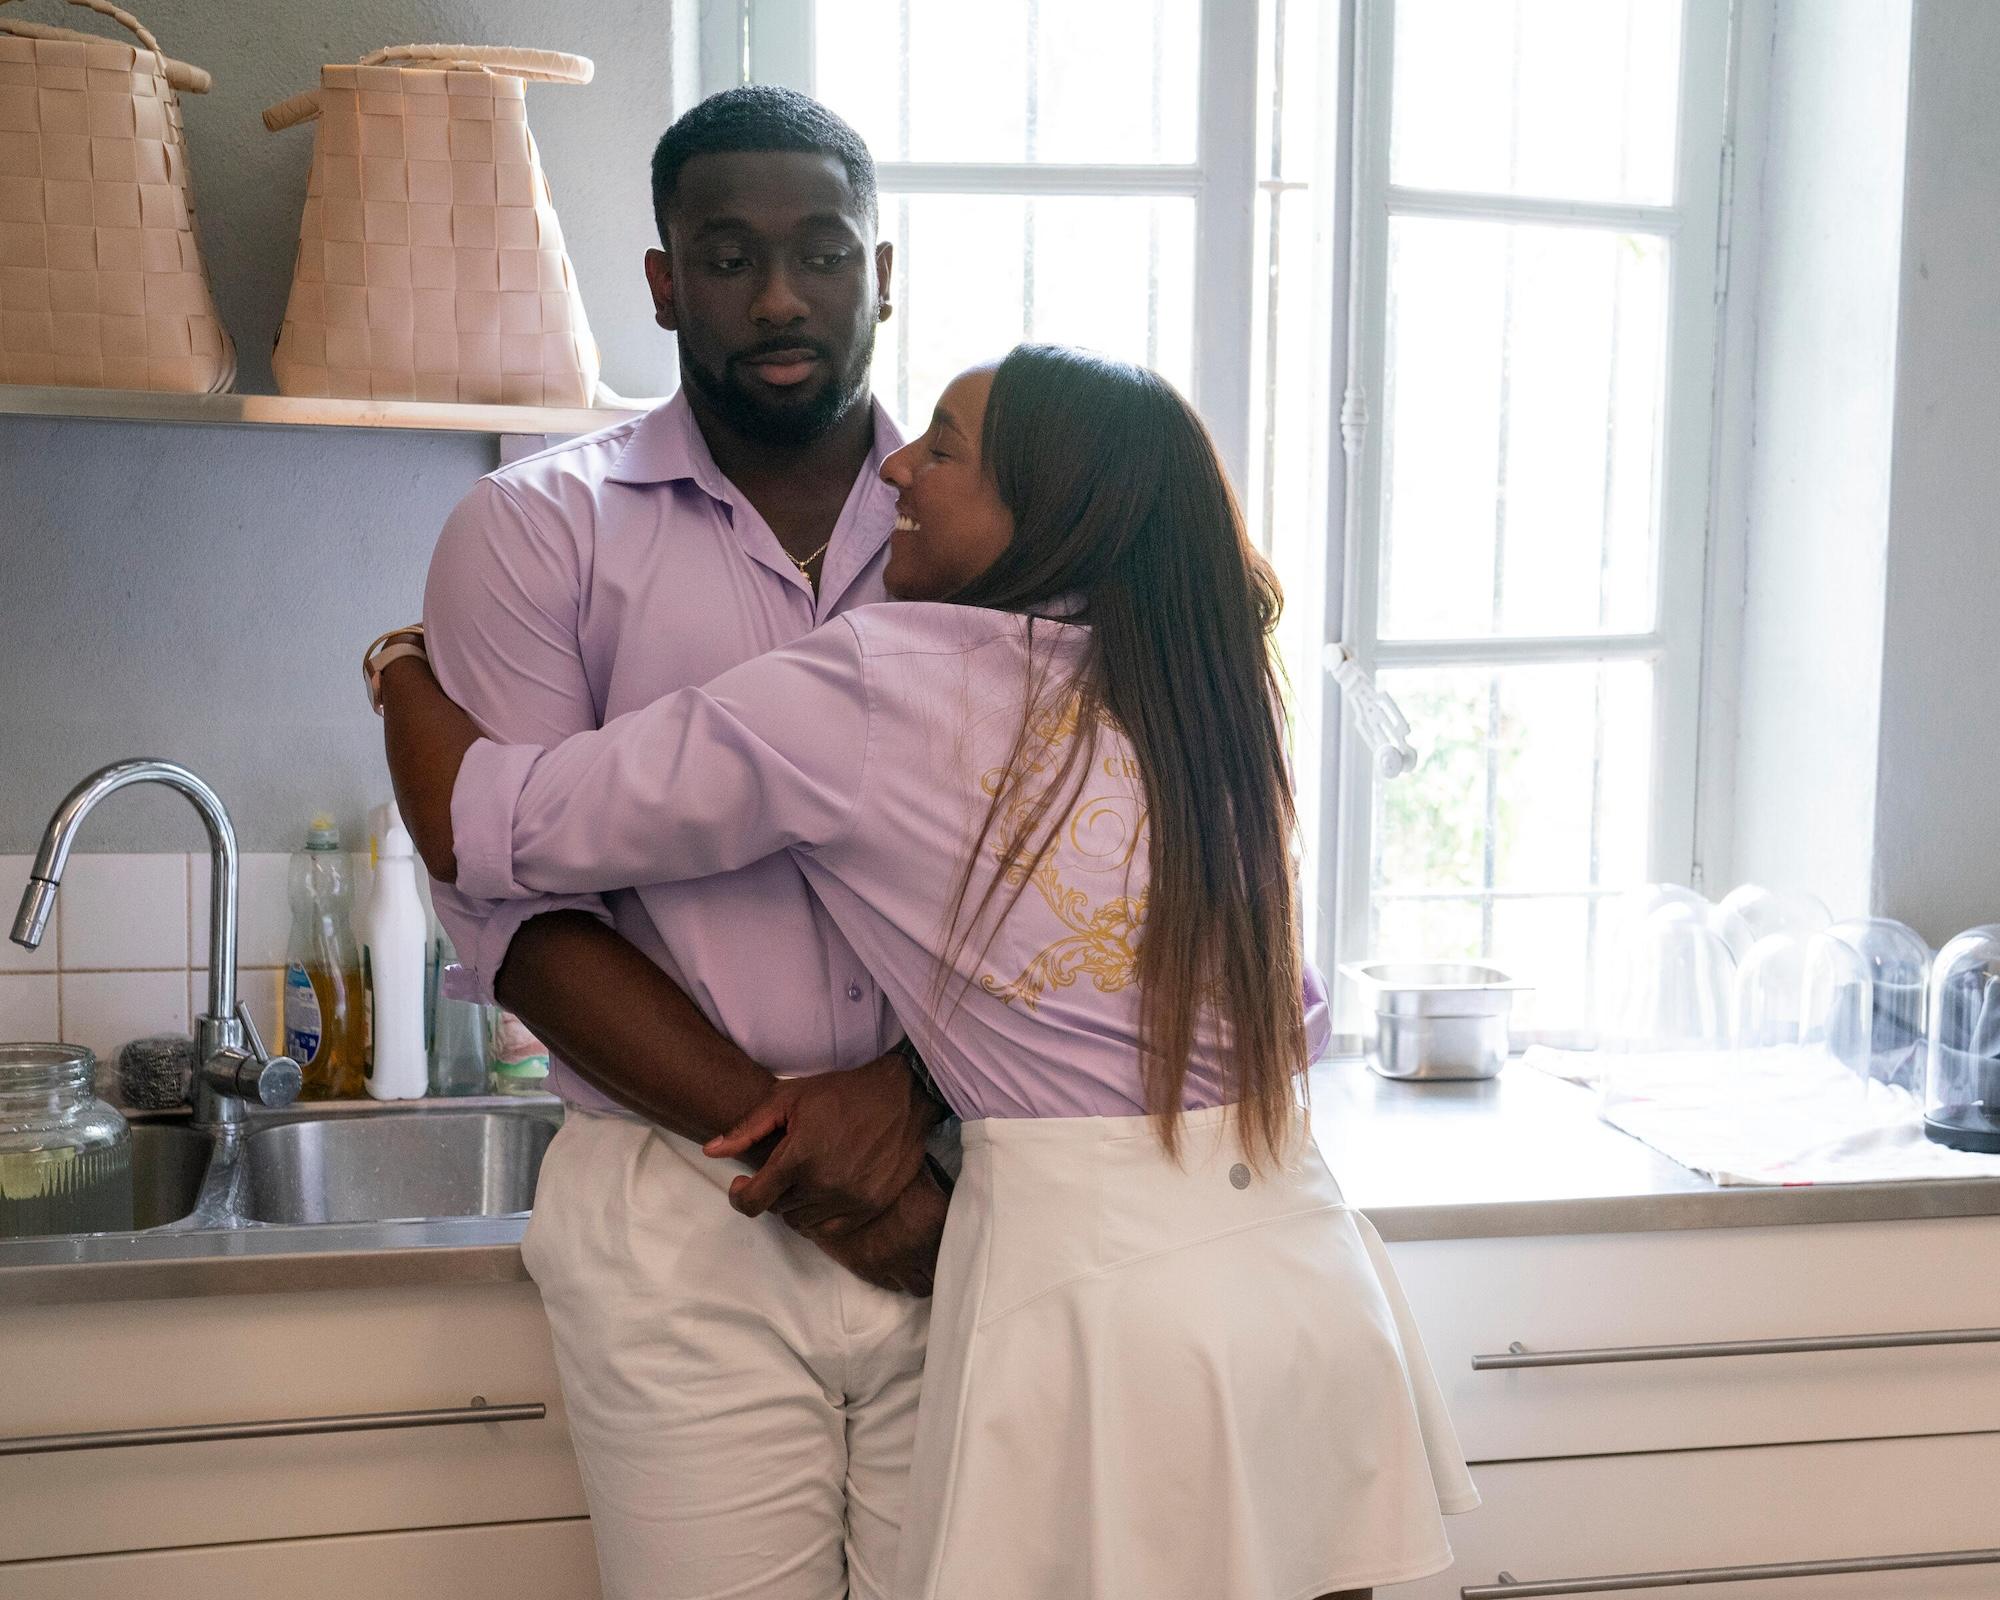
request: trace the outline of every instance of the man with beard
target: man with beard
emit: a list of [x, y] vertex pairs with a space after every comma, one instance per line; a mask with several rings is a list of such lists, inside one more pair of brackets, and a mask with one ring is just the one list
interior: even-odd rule
[[[855, 1600], [886, 1594], [901, 1513], [927, 1324], [926, 1294], [946, 1201], [923, 1146], [940, 1114], [894, 1046], [902, 1029], [786, 855], [714, 877], [595, 896], [480, 904], [435, 884], [436, 905], [469, 968], [551, 1045], [568, 1115], [545, 1160], [523, 1255], [545, 1301], [608, 1596]], [[444, 686], [496, 739], [549, 745], [795, 639], [834, 614], [878, 600], [894, 506], [877, 470], [902, 439], [867, 387], [876, 324], [889, 316], [891, 246], [877, 242], [874, 166], [857, 134], [809, 98], [752, 86], [707, 99], [670, 127], [653, 156], [653, 196], [662, 247], [644, 259], [660, 325], [676, 334], [684, 383], [676, 398], [643, 417], [509, 465], [480, 482], [447, 520], [432, 563], [425, 607], [430, 657]], [[700, 1149], [764, 1100], [774, 1075], [820, 1075], [845, 1131], [811, 1150], [780, 1142], [756, 1178]], [[737, 1216], [789, 1186], [786, 1215]]]

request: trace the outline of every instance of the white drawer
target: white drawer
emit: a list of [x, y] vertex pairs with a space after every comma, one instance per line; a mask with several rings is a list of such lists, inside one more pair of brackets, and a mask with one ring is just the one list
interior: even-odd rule
[[515, 1283], [40, 1307], [0, 1313], [0, 1437], [33, 1436], [419, 1412], [459, 1414], [474, 1401], [545, 1406], [543, 1419], [408, 1426], [0, 1456], [0, 1561], [171, 1546], [584, 1515], [585, 1506], [567, 1430], [547, 1326], [533, 1284]]
[[1506, 1354], [1516, 1342], [1532, 1354], [1612, 1351], [1630, 1354], [1638, 1347], [2000, 1328], [2000, 1219], [1980, 1218], [1798, 1227], [1403, 1243], [1389, 1247], [1470, 1459], [1480, 1461], [2000, 1429], [2000, 1342], [1631, 1361], [1475, 1372], [1474, 1357]]
[[0, 1591], [11, 1600], [238, 1600], [357, 1600], [493, 1600], [497, 1596], [533, 1596], [537, 1600], [597, 1600], [599, 1586], [588, 1520], [570, 1520], [158, 1550], [0, 1566]]
[[[1447, 1574], [1378, 1591], [1382, 1600], [1459, 1600], [1464, 1587], [1494, 1585], [1503, 1571], [1522, 1584], [1695, 1569], [1846, 1560], [1977, 1550], [2000, 1545], [2000, 1517], [1992, 1497], [2000, 1474], [2000, 1436], [1963, 1436], [1501, 1464], [1474, 1471], [1484, 1502], [1478, 1511], [1447, 1521], [1458, 1562]], [[2000, 1564], [1789, 1578], [1769, 1575], [1699, 1586], [1646, 1589], [1640, 1594], [1697, 1594], [1708, 1600], [1986, 1600], [2000, 1592]]]

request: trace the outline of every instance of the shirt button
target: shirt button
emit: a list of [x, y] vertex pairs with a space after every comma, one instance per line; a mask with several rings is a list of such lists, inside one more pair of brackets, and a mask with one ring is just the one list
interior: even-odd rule
[[851, 983], [847, 990], [847, 997], [852, 1002], [860, 1002], [863, 997], [862, 987], [857, 983]]
[[1229, 1180], [1233, 1187], [1239, 1190], [1247, 1189], [1252, 1179], [1252, 1174], [1246, 1165], [1239, 1163], [1232, 1166], [1228, 1174]]

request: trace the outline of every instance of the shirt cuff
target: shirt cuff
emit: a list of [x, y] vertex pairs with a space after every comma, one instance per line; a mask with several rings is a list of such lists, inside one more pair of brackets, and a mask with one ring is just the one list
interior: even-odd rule
[[511, 901], [494, 905], [490, 916], [482, 920], [473, 939], [473, 947], [469, 954], [470, 967], [467, 973], [473, 993], [466, 996], [485, 1004], [497, 1004], [493, 986], [514, 938], [524, 924], [547, 909], [541, 903], [527, 901]]
[[454, 997], [485, 1004], [500, 1004], [492, 990], [517, 933], [530, 921], [559, 910], [586, 910], [607, 927], [616, 927], [610, 913], [597, 896], [539, 897], [494, 903], [473, 934], [469, 956], [459, 964]]
[[472, 898], [486, 900], [516, 899], [533, 893], [514, 882], [513, 827], [517, 801], [532, 768], [543, 752], [539, 746], [503, 744], [480, 738], [465, 753], [452, 794], [451, 812], [458, 889]]

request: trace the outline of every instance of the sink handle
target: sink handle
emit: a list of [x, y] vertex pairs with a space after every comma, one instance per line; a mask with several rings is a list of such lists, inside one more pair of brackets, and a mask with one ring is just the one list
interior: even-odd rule
[[247, 1003], [239, 1000], [235, 1010], [236, 1018], [242, 1027], [251, 1053], [260, 1061], [271, 1060], [270, 1054], [262, 1039]]
[[203, 1078], [219, 1093], [231, 1095], [274, 1109], [290, 1106], [302, 1090], [303, 1075], [300, 1065], [290, 1057], [269, 1055], [246, 1003], [238, 1002], [235, 1015], [243, 1029], [250, 1049], [225, 1047], [215, 1052], [203, 1066]]
[[282, 1056], [260, 1059], [236, 1047], [224, 1047], [213, 1054], [203, 1066], [203, 1080], [217, 1092], [275, 1109], [286, 1107], [296, 1100], [302, 1088], [302, 1071], [296, 1061]]
[[263, 1064], [257, 1079], [258, 1097], [264, 1106], [277, 1108], [289, 1105], [297, 1099], [302, 1087], [302, 1067], [294, 1059], [284, 1055], [272, 1056], [265, 1046], [246, 1002], [239, 1001], [236, 1010], [252, 1054]]

